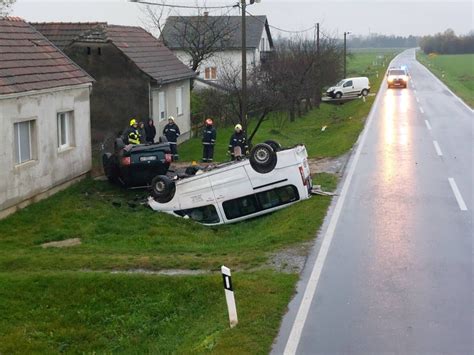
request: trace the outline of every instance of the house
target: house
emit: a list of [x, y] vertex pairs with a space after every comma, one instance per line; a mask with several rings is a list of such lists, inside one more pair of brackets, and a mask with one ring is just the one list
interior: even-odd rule
[[158, 132], [162, 132], [169, 116], [174, 116], [182, 134], [180, 141], [187, 139], [191, 133], [190, 110], [190, 81], [196, 75], [175, 57], [172, 52], [157, 39], [140, 27], [110, 25], [106, 23], [33, 23], [32, 25], [60, 48], [74, 61], [96, 79], [91, 98], [91, 119], [93, 147], [97, 152], [104, 142], [109, 143], [126, 128], [131, 118], [143, 121], [153, 117]]
[[[210, 57], [202, 61], [197, 71], [199, 81], [218, 81], [226, 68], [236, 68], [240, 71], [242, 59], [242, 29], [240, 16], [210, 16], [206, 14], [202, 16], [172, 16], [168, 17], [162, 32], [162, 38], [169, 49], [186, 65], [191, 66], [192, 61], [189, 52], [190, 48], [206, 40], [205, 29], [221, 36], [220, 40], [216, 41]], [[266, 59], [273, 49], [273, 43], [268, 22], [266, 16], [246, 16], [246, 37], [247, 69], [257, 66]]]
[[0, 18], [0, 133], [2, 137], [0, 143], [0, 219], [22, 207], [42, 198], [46, 197], [85, 176], [91, 169], [90, 111], [90, 95], [93, 79], [29, 24], [18, 18], [6, 18]]

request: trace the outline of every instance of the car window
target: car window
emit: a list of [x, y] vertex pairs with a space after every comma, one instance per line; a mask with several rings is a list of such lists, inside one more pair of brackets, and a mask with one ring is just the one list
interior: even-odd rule
[[188, 216], [190, 218], [198, 222], [210, 224], [215, 223], [219, 223], [220, 219], [217, 213], [216, 209], [214, 205], [205, 206], [189, 209], [174, 211], [177, 214], [182, 217]]
[[338, 87], [343, 85], [345, 81], [346, 80], [342, 80], [335, 85], [336, 86]]
[[299, 200], [299, 196], [297, 188], [291, 184], [287, 186], [281, 187], [242, 197], [224, 202], [223, 205], [224, 213], [229, 220], [241, 217], [264, 210], [273, 208]]
[[389, 73], [389, 75], [404, 75], [406, 74], [404, 70], [390, 70]]
[[348, 87], [353, 85], [353, 84], [352, 80], [350, 80], [346, 82], [343, 86], [344, 87]]

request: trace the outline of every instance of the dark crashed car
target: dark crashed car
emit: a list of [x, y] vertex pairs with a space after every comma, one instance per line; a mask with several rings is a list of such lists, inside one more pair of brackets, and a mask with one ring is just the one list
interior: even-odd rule
[[114, 146], [114, 153], [104, 153], [102, 157], [103, 168], [106, 176], [110, 182], [117, 183], [125, 187], [145, 187], [150, 186], [153, 178], [159, 175], [166, 175], [170, 166], [172, 159], [172, 154], [169, 143], [162, 136], [159, 143], [149, 144], [129, 145], [125, 145], [121, 138], [116, 138]]

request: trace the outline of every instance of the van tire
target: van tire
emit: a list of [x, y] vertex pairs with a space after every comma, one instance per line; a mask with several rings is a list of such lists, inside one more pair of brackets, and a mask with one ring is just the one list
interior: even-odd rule
[[164, 136], [160, 136], [158, 142], [161, 143], [168, 143], [168, 139]]
[[170, 178], [164, 175], [158, 175], [152, 179], [151, 186], [151, 195], [157, 202], [162, 203], [166, 203], [172, 200], [175, 194], [176, 189], [175, 184]]
[[113, 174], [110, 159], [112, 155], [111, 153], [104, 153], [102, 156], [102, 165], [104, 173], [107, 178], [110, 182], [114, 182], [115, 180], [113, 176]]
[[265, 143], [260, 143], [255, 146], [250, 153], [250, 164], [255, 171], [263, 174], [271, 172], [275, 167], [277, 163], [277, 155], [270, 145]]
[[369, 92], [367, 89], [363, 89], [361, 93], [362, 96], [367, 96]]
[[342, 93], [341, 92], [337, 92], [335, 95], [335, 96], [336, 99], [340, 99], [342, 97]]
[[280, 151], [282, 149], [281, 145], [277, 142], [273, 140], [268, 140], [263, 143], [267, 144], [276, 152]]

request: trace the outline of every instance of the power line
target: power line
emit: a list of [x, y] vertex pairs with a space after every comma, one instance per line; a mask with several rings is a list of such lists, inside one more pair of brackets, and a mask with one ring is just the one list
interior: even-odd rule
[[[286, 30], [269, 24], [269, 27], [277, 30], [282, 32], [289, 33], [302, 33], [307, 32], [311, 30], [314, 30], [315, 26], [314, 25], [306, 29], [302, 30]], [[256, 19], [262, 23], [265, 24], [265, 22], [258, 18], [258, 17], [247, 11], [246, 12], [247, 14]]]
[[149, 1], [137, 0], [130, 0], [128, 1], [140, 4], [152, 5], [166, 7], [175, 8], [196, 9], [221, 9], [232, 8], [236, 6], [234, 5], [211, 6], [194, 6], [184, 5], [170, 4], [154, 2]]

